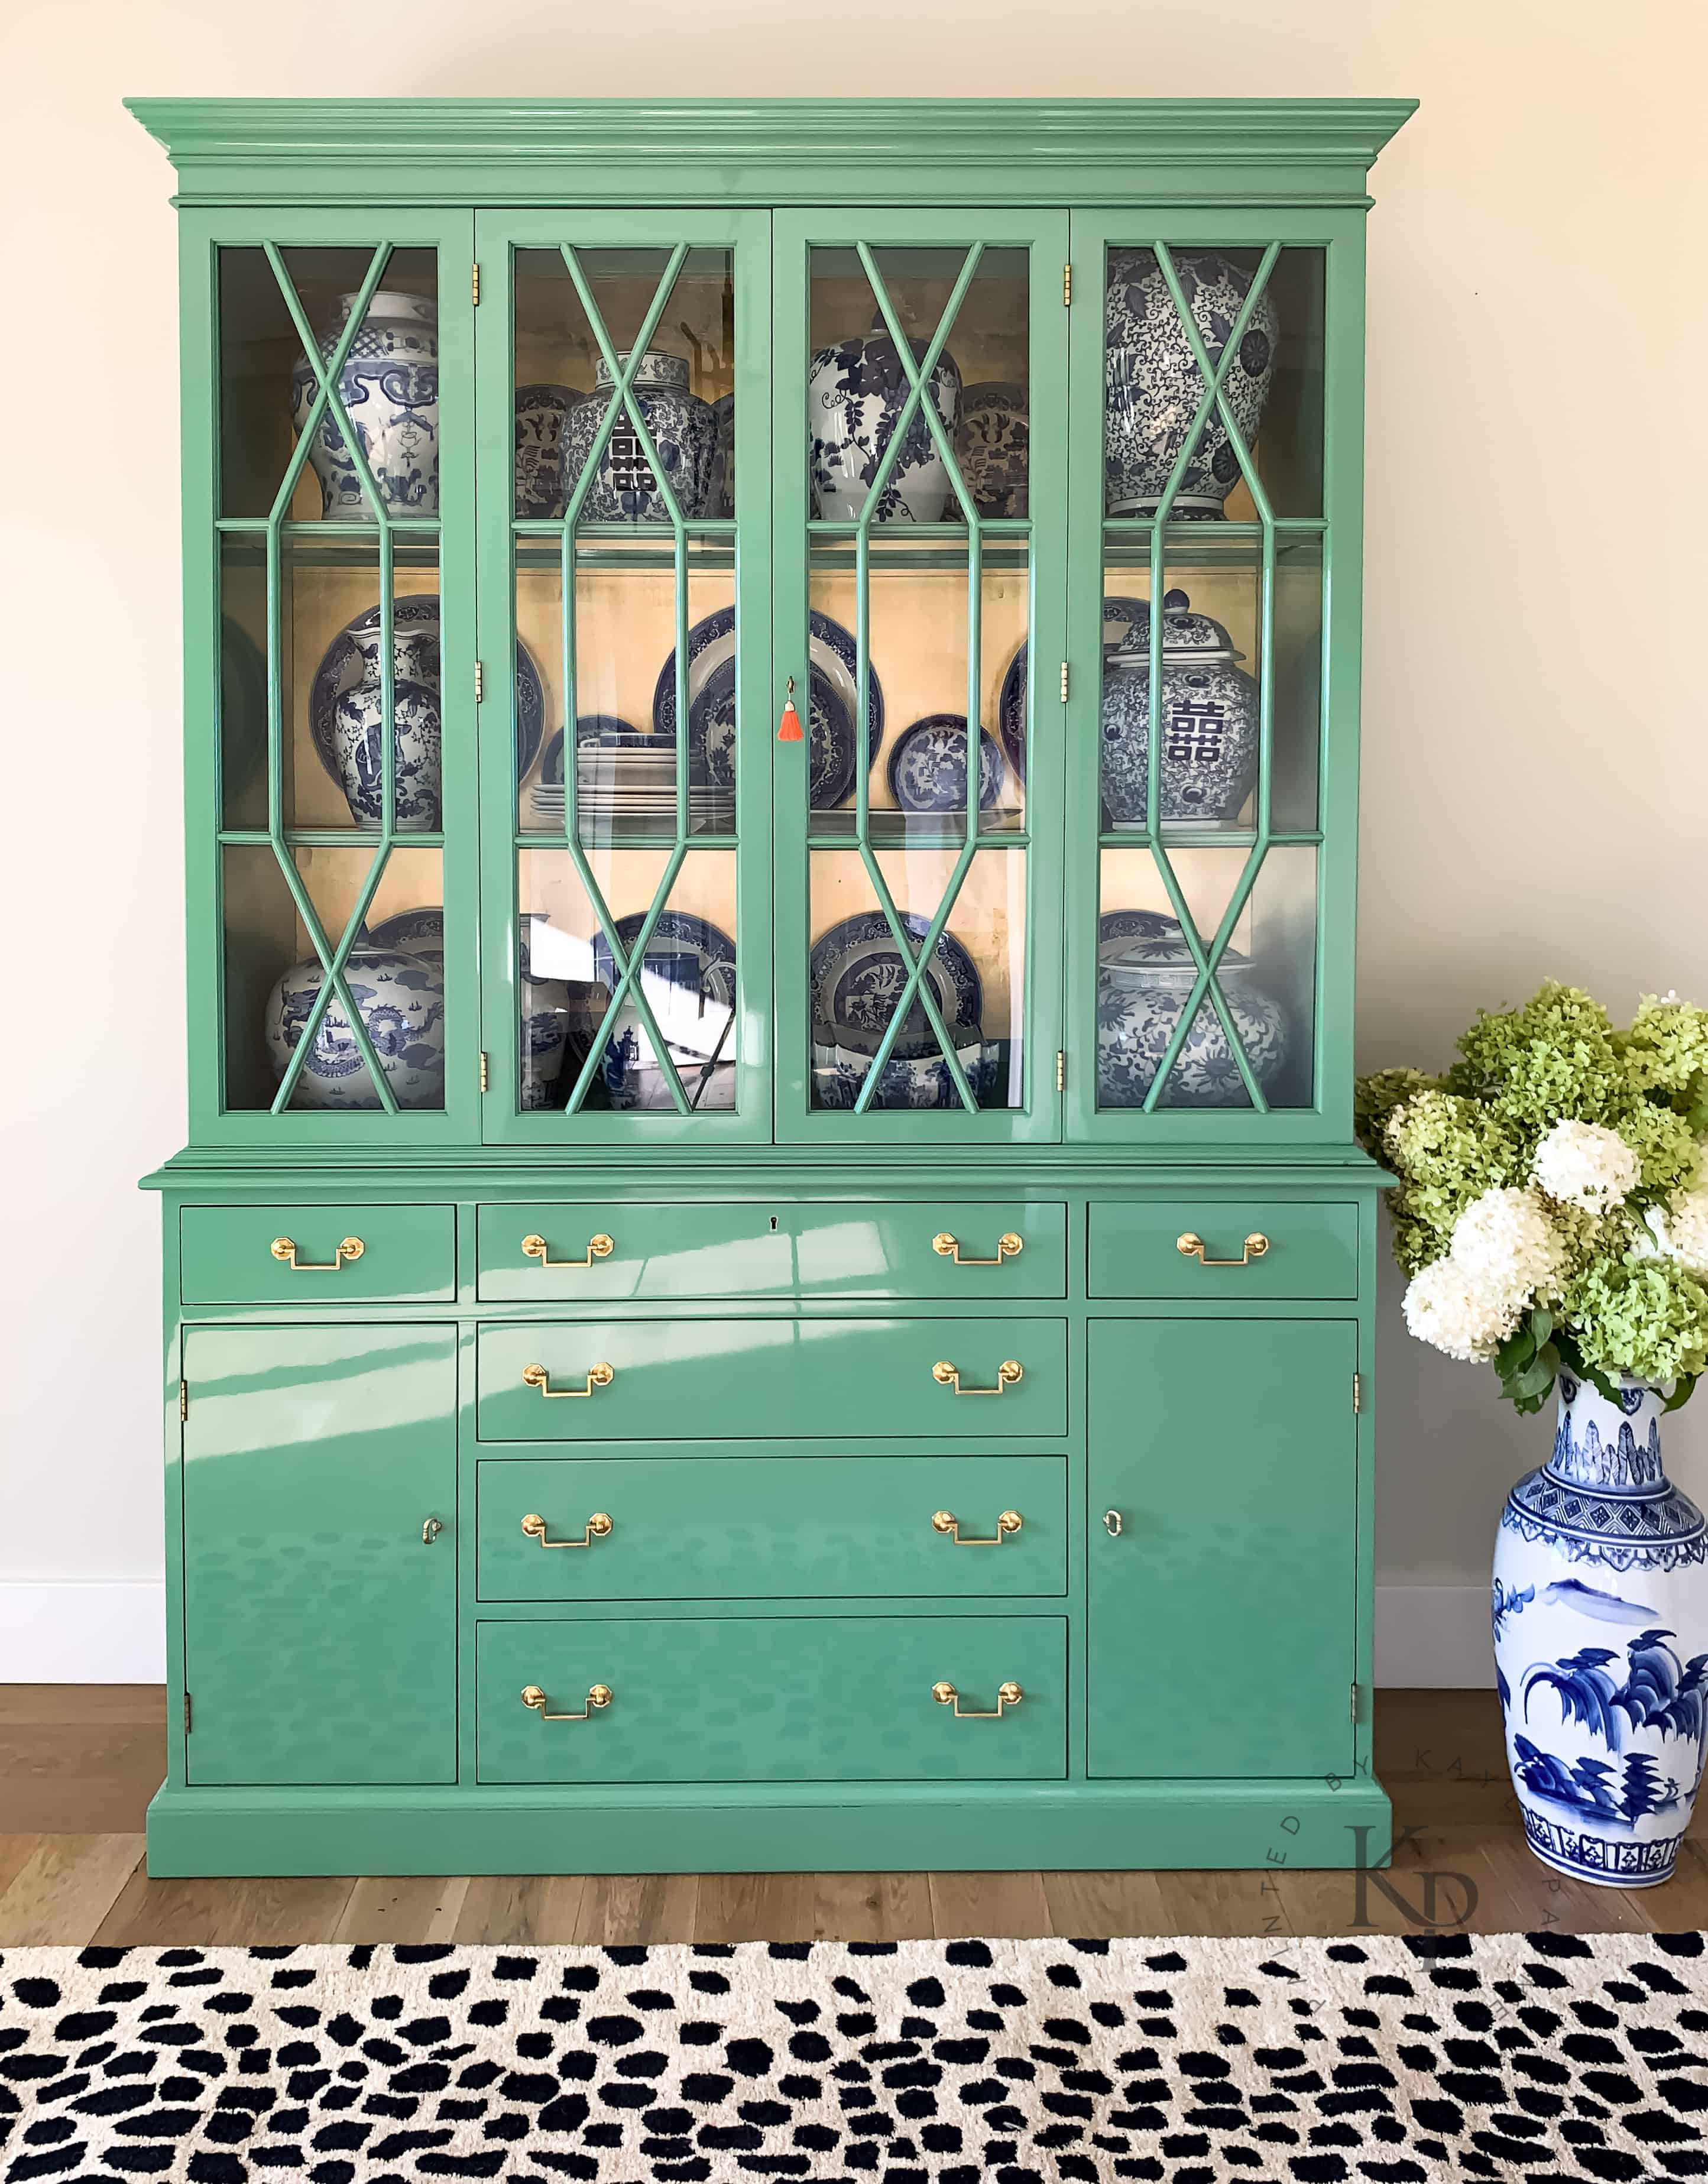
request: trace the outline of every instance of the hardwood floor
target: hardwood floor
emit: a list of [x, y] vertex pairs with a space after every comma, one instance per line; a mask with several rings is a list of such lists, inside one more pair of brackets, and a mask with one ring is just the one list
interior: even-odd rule
[[151, 1880], [143, 1862], [144, 1808], [163, 1773], [164, 1695], [158, 1687], [0, 1685], [0, 1943], [274, 1944], [300, 1942], [643, 1943], [664, 1942], [1193, 1934], [1302, 1936], [1437, 1930], [1655, 1930], [1708, 1926], [1708, 1833], [1693, 1837], [1673, 1880], [1661, 1889], [1627, 1892], [1573, 1885], [1529, 1856], [1505, 1773], [1497, 1707], [1492, 1693], [1391, 1690], [1377, 1693], [1376, 1766], [1394, 1802], [1397, 1841], [1391, 1869], [1376, 1875], [1275, 1868], [1234, 1872], [982, 1873], [200, 1880]]

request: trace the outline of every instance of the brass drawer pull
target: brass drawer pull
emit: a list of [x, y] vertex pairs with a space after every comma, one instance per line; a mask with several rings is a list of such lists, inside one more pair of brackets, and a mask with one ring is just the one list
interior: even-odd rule
[[300, 1262], [296, 1256], [298, 1246], [290, 1237], [281, 1236], [273, 1240], [270, 1247], [271, 1255], [277, 1260], [288, 1265], [292, 1271], [340, 1271], [345, 1261], [353, 1262], [362, 1257], [365, 1246], [360, 1237], [345, 1237], [337, 1246], [332, 1261], [325, 1262]]
[[932, 1696], [941, 1705], [953, 1705], [955, 1718], [978, 1720], [1000, 1719], [1004, 1709], [1019, 1707], [1023, 1696], [1021, 1687], [1015, 1682], [1005, 1682], [999, 1686], [997, 1707], [993, 1710], [975, 1710], [963, 1708], [955, 1686], [948, 1681], [939, 1681], [932, 1685]]
[[999, 1240], [998, 1250], [994, 1258], [976, 1258], [963, 1256], [959, 1240], [949, 1232], [940, 1232], [932, 1238], [932, 1250], [940, 1256], [951, 1256], [957, 1266], [999, 1266], [1008, 1257], [1018, 1256], [1023, 1249], [1024, 1239], [1014, 1232], [1004, 1233]]
[[988, 1388], [965, 1388], [960, 1384], [960, 1369], [949, 1361], [938, 1361], [932, 1368], [932, 1377], [938, 1384], [952, 1387], [956, 1396], [999, 1396], [1010, 1386], [1017, 1383], [1023, 1378], [1023, 1368], [1020, 1362], [1010, 1359], [1002, 1362], [999, 1368], [996, 1385]]
[[1005, 1510], [999, 1515], [994, 1535], [967, 1537], [962, 1535], [958, 1519], [949, 1511], [936, 1512], [932, 1519], [933, 1529], [940, 1534], [950, 1535], [957, 1546], [999, 1546], [1006, 1536], [1016, 1534], [1022, 1529], [1023, 1518], [1017, 1511]]
[[1204, 1240], [1194, 1232], [1187, 1232], [1177, 1237], [1177, 1249], [1182, 1256], [1195, 1256], [1206, 1267], [1241, 1267], [1261, 1258], [1270, 1249], [1270, 1239], [1260, 1231], [1247, 1235], [1242, 1256], [1236, 1258], [1215, 1258], [1207, 1256]]
[[554, 1541], [547, 1537], [547, 1520], [538, 1513], [528, 1513], [520, 1519], [520, 1528], [525, 1535], [537, 1540], [542, 1547], [569, 1549], [589, 1548], [595, 1540], [609, 1536], [613, 1529], [613, 1520], [608, 1513], [598, 1511], [587, 1520], [585, 1536], [581, 1539], [562, 1539]]
[[525, 1384], [536, 1388], [548, 1399], [590, 1398], [596, 1388], [608, 1386], [615, 1378], [614, 1368], [607, 1362], [598, 1362], [587, 1370], [585, 1387], [555, 1389], [550, 1386], [548, 1369], [539, 1363], [530, 1363], [523, 1368], [521, 1378]]
[[537, 1260], [542, 1268], [548, 1269], [590, 1268], [595, 1261], [609, 1257], [615, 1249], [614, 1239], [609, 1234], [600, 1233], [589, 1239], [585, 1256], [580, 1259], [570, 1258], [553, 1259], [548, 1256], [548, 1245], [546, 1239], [537, 1233], [523, 1237], [520, 1246], [524, 1255]]
[[609, 1708], [614, 1700], [609, 1686], [597, 1683], [589, 1687], [586, 1705], [581, 1712], [547, 1712], [547, 1693], [537, 1685], [529, 1685], [520, 1694], [524, 1706], [537, 1713], [543, 1721], [582, 1721], [590, 1719], [593, 1713]]

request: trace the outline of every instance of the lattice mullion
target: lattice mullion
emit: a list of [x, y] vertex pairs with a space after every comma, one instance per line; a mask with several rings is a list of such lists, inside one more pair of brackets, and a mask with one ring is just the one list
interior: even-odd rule
[[[1156, 245], [1159, 265], [1187, 342], [1232, 444], [1260, 522], [1269, 526], [1275, 520], [1268, 499], [1225, 391], [1226, 382], [1245, 333], [1264, 294], [1282, 246], [1277, 242], [1267, 246], [1217, 365], [1212, 365], [1200, 331], [1187, 302], [1167, 246]], [[1205, 419], [1203, 411], [1183, 451], [1181, 469], [1188, 461]]]
[[[359, 436], [351, 424], [330, 364], [321, 365], [318, 346], [277, 246], [269, 243], [264, 246], [310, 369], [319, 381], [326, 407], [332, 411], [365, 496], [382, 531], [389, 528], [390, 513], [374, 479]], [[337, 354], [340, 376], [353, 328], [359, 333], [361, 323], [353, 304]], [[376, 247], [382, 270], [394, 245], [386, 243]], [[299, 435], [299, 445], [307, 437]]]
[[677, 877], [686, 853], [686, 844], [678, 840], [631, 950], [625, 950], [607, 903], [577, 836], [569, 843], [570, 853], [619, 972], [615, 987], [593, 1036], [590, 1049], [566, 1103], [566, 1112], [577, 1112], [598, 1066], [607, 1028], [614, 1022], [626, 999], [631, 997], [654, 1044], [656, 1057], [665, 1075], [678, 1114], [692, 1110], [639, 977], [657, 924]]
[[[976, 1113], [979, 1107], [958, 1059], [955, 1043], [943, 1019], [931, 983], [921, 977], [922, 966], [929, 960], [923, 949], [915, 957], [910, 938], [871, 844], [860, 843], [861, 858], [908, 973], [903, 989], [856, 1099], [854, 1112], [865, 1112], [878, 1085], [880, 1070], [887, 1061], [913, 995], [920, 1001], [965, 1108]], [[926, 933], [932, 947], [959, 886], [959, 877]]]
[[[926, 392], [982, 257], [982, 242], [971, 245], [923, 359], [915, 365], [910, 341], [900, 328], [871, 247], [862, 240], [854, 246], [910, 389], [881, 457], [858, 522], [861, 532], [870, 528], [882, 493], [898, 462], [914, 417], [923, 410], [930, 431], [935, 407], [926, 399]], [[951, 474], [960, 486], [959, 469], [950, 454]], [[934, 443], [942, 443], [941, 419]]]
[[396, 1117], [398, 1105], [348, 986], [345, 967], [353, 940], [371, 902], [388, 850], [383, 846], [376, 855], [337, 947], [330, 952], [323, 925], [292, 858], [281, 844], [275, 843], [273, 850], [323, 970], [320, 985], [276, 1094], [271, 1112], [277, 1114], [286, 1111], [331, 1000], [337, 999], [385, 1113]]
[[348, 419], [334, 393], [394, 247], [384, 242], [377, 246], [331, 358], [323, 359], [277, 245], [267, 242], [262, 248], [303, 348], [304, 359], [315, 380], [317, 393], [292, 453], [268, 519], [270, 524], [282, 521], [328, 406], [333, 406], [348, 444], [352, 443]]
[[1266, 853], [1262, 845], [1253, 846], [1210, 949], [1203, 949], [1170, 860], [1160, 842], [1152, 844], [1154, 860], [1158, 863], [1198, 971], [1194, 983], [1147, 1090], [1143, 1112], [1153, 1112], [1182, 1052], [1205, 998], [1209, 998], [1226, 1038], [1253, 1107], [1260, 1113], [1267, 1112], [1267, 1104], [1249, 1062], [1216, 975], [1238, 922], [1249, 896]]
[[631, 352], [627, 366], [621, 368], [573, 246], [561, 245], [561, 253], [587, 315], [603, 359], [616, 383], [570, 509], [565, 511], [565, 523], [576, 521], [617, 417], [624, 408], [664, 500], [670, 523], [679, 530], [685, 521], [637, 398], [630, 400], [632, 386], [690, 247], [685, 242], [676, 245]]

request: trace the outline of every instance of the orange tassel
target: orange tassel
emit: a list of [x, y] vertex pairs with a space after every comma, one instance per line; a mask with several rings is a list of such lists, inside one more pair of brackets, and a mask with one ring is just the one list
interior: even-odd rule
[[791, 743], [804, 741], [804, 728], [791, 697], [786, 702], [781, 718], [776, 740]]

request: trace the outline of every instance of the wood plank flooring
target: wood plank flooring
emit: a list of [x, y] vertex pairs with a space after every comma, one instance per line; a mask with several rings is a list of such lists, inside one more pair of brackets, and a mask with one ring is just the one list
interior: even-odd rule
[[204, 1880], [150, 1879], [143, 1862], [144, 1810], [164, 1769], [164, 1695], [159, 1687], [0, 1686], [0, 1945], [106, 1943], [253, 1945], [311, 1942], [598, 1943], [1193, 1934], [1298, 1936], [1439, 1930], [1648, 1930], [1708, 1927], [1708, 1811], [1700, 1816], [1674, 1880], [1661, 1889], [1627, 1892], [1583, 1886], [1548, 1871], [1526, 1849], [1504, 1763], [1498, 1710], [1492, 1693], [1388, 1690], [1376, 1694], [1377, 1770], [1394, 1800], [1397, 1843], [1390, 1870], [1375, 1875], [1277, 1868], [1234, 1872], [939, 1873]]

